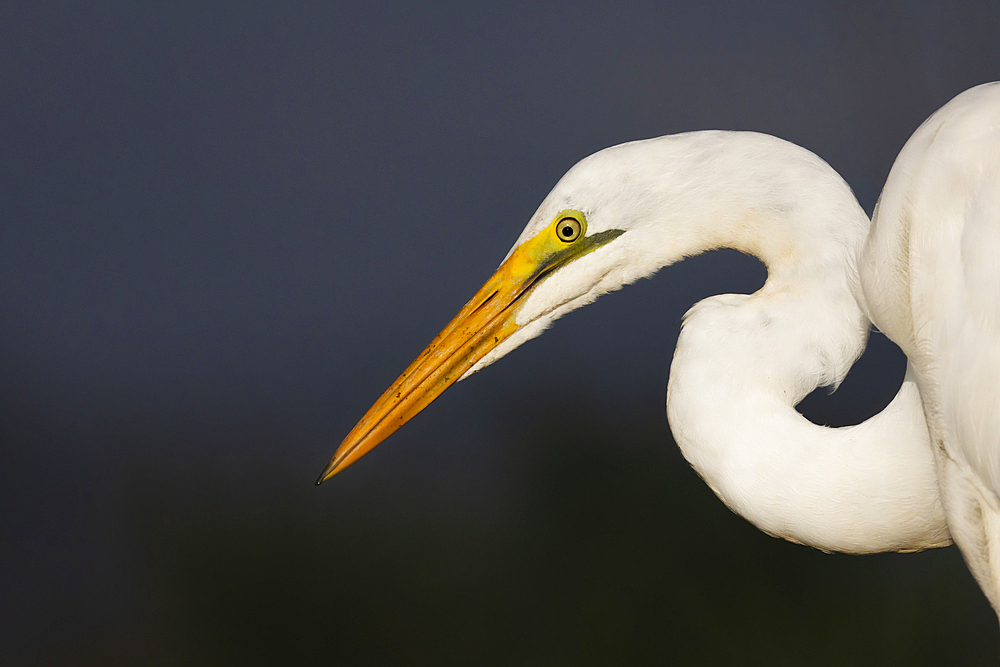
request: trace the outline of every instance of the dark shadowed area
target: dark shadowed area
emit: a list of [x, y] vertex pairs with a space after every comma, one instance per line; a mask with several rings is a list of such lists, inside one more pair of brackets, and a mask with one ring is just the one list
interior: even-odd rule
[[[920, 122], [958, 92], [1000, 76], [1000, 6], [993, 2], [554, 3], [514, 8], [463, 3], [70, 3], [5, 1], [0, 10], [0, 653], [4, 665], [206, 664], [595, 665], [618, 664], [994, 664], [1000, 644], [995, 616], [953, 547], [917, 555], [835, 556], [770, 538], [727, 510], [689, 467], [673, 444], [663, 409], [669, 362], [683, 312], [708, 294], [754, 291], [766, 278], [761, 263], [728, 250], [696, 257], [568, 316], [545, 335], [459, 386], [353, 468], [317, 490], [312, 482], [353, 423], [495, 269], [542, 198], [574, 161], [611, 144], [687, 130], [715, 128], [765, 131], [812, 149], [842, 174], [870, 213], [897, 151]], [[902, 378], [904, 359], [891, 343], [875, 335], [865, 356], [837, 393], [816, 392], [801, 409], [817, 423], [855, 424], [888, 404]]]

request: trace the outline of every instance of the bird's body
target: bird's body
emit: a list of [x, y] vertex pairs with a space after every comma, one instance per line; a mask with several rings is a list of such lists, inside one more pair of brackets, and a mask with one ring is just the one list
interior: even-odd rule
[[[858, 264], [869, 230], [869, 221], [845, 182], [822, 159], [788, 142], [755, 133], [697, 132], [619, 145], [595, 154], [575, 165], [547, 196], [496, 273], [355, 427], [321, 476], [321, 481], [346, 468], [433, 400], [453, 382], [488, 365], [539, 333], [565, 313], [686, 257], [724, 246], [760, 257], [768, 269], [768, 282], [753, 295], [721, 295], [698, 302], [686, 316], [671, 368], [667, 405], [671, 428], [686, 458], [726, 504], [768, 533], [827, 550], [858, 552], [923, 549], [951, 542], [938, 483], [941, 464], [930, 443], [922, 406], [950, 405], [924, 391], [924, 384], [937, 382], [921, 356], [916, 358], [898, 395], [884, 411], [860, 425], [837, 429], [811, 424], [793, 409], [815, 387], [839, 384], [864, 347], [869, 327], [866, 306], [878, 311], [879, 304], [860, 283]], [[984, 211], [983, 243], [996, 238], [996, 188], [976, 201]], [[1000, 119], [996, 92], [975, 98], [984, 118]], [[977, 302], [996, 323], [995, 288]], [[879, 212], [887, 212], [891, 188], [903, 188], [890, 178]], [[995, 338], [968, 340], [996, 352]], [[902, 298], [883, 303], [890, 318]], [[996, 405], [995, 391], [979, 403]], [[984, 486], [995, 504], [997, 486]], [[995, 282], [995, 267], [980, 278]], [[979, 248], [982, 260], [994, 262], [992, 255]], [[996, 439], [988, 457], [996, 461]], [[939, 439], [933, 418], [931, 433]]]
[[949, 527], [965, 558], [994, 608], [1000, 610], [1000, 347], [1000, 84], [986, 84], [962, 93], [929, 118], [911, 137], [895, 162], [876, 211], [861, 263], [862, 283], [870, 317], [904, 352], [915, 371], [936, 459], [940, 487]]

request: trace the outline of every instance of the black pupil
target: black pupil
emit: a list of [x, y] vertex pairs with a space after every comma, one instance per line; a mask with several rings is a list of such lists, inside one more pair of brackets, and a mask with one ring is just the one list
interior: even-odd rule
[[564, 237], [570, 237], [573, 235], [574, 231], [573, 227], [569, 225], [567, 225], [563, 227], [562, 232]]

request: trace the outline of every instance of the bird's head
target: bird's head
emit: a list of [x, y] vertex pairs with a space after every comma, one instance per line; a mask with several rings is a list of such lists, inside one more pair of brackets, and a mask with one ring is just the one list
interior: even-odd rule
[[628, 250], [623, 242], [627, 237], [628, 221], [607, 212], [624, 210], [613, 204], [622, 191], [606, 179], [606, 160], [597, 159], [600, 153], [579, 163], [560, 181], [539, 208], [495, 273], [366, 413], [337, 450], [317, 482], [321, 483], [351, 465], [437, 398], [456, 381], [485, 367], [543, 331], [556, 318], [631, 280], [615, 273], [623, 263], [617, 259]]

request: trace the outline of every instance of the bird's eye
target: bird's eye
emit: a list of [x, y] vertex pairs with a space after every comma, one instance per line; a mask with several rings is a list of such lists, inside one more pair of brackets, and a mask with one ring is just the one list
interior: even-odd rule
[[578, 239], [582, 232], [582, 226], [580, 221], [574, 217], [570, 216], [564, 216], [557, 221], [555, 229], [557, 237], [562, 241], [568, 243], [572, 242]]

